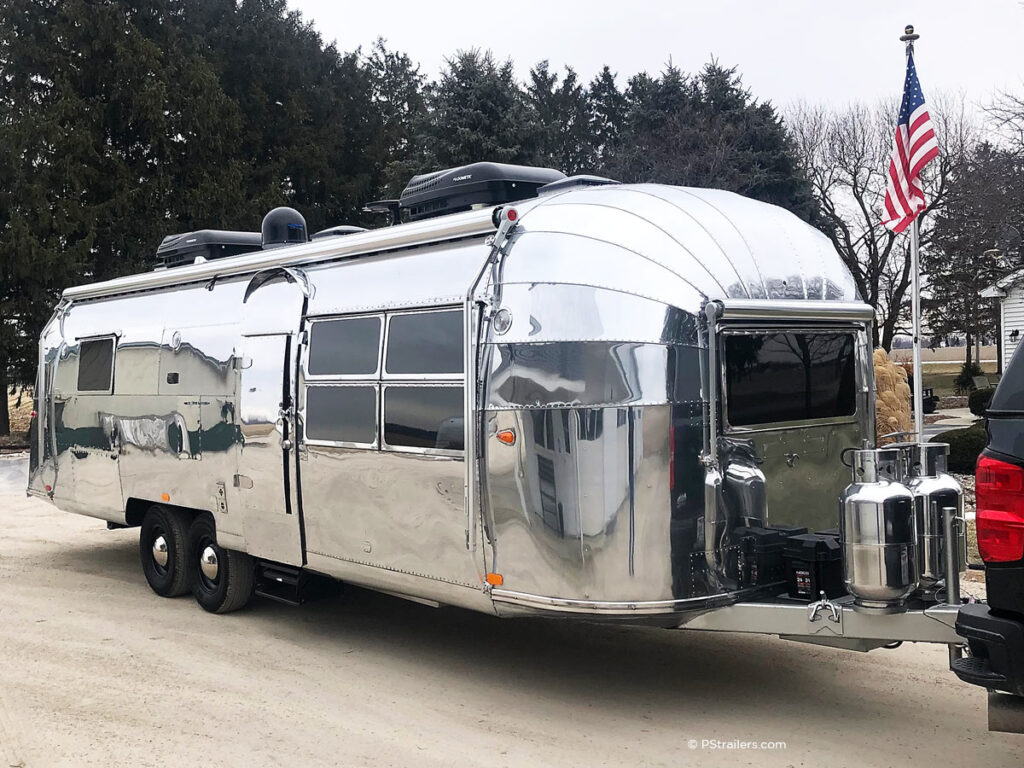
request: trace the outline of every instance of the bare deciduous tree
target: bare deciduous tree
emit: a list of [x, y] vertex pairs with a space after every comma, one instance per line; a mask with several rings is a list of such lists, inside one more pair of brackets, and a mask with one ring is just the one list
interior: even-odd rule
[[1003, 92], [985, 111], [996, 129], [1007, 142], [1012, 149], [1019, 154], [1024, 155], [1024, 95], [1020, 95]]
[[[883, 102], [872, 105], [856, 104], [837, 110], [819, 105], [799, 104], [789, 112], [789, 124], [822, 212], [821, 228], [830, 238], [852, 274], [861, 297], [877, 310], [873, 342], [889, 351], [910, 307], [911, 276], [908, 235], [896, 236], [881, 224], [890, 153], [896, 124], [896, 103]], [[928, 208], [921, 215], [921, 249], [929, 247], [932, 214], [943, 206], [950, 178], [975, 140], [975, 128], [965, 109], [963, 97], [944, 96], [930, 100], [929, 107], [940, 145], [940, 155], [922, 174]]]

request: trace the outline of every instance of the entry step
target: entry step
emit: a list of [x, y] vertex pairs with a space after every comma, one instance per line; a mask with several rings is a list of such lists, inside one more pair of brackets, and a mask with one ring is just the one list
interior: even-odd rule
[[308, 572], [295, 566], [262, 560], [258, 562], [255, 594], [274, 600], [297, 606], [314, 599], [335, 595], [340, 590], [340, 583]]

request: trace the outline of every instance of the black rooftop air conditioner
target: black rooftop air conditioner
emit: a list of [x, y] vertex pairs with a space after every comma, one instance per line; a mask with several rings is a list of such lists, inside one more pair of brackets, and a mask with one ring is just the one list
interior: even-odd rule
[[262, 245], [262, 235], [258, 232], [227, 231], [215, 230], [199, 230], [199, 231], [170, 235], [164, 238], [156, 252], [157, 268], [169, 268], [192, 264], [199, 256], [206, 261], [260, 250]]
[[408, 211], [410, 222], [471, 209], [476, 206], [485, 207], [536, 197], [540, 187], [566, 178], [564, 174], [554, 169], [482, 162], [413, 177], [402, 193], [399, 202], [401, 208]]

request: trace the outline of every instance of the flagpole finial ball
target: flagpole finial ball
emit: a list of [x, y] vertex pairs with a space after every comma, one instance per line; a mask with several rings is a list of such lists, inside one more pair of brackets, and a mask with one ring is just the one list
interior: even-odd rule
[[921, 36], [915, 33], [913, 25], [905, 25], [905, 33], [900, 38], [901, 41], [909, 44], [918, 39]]

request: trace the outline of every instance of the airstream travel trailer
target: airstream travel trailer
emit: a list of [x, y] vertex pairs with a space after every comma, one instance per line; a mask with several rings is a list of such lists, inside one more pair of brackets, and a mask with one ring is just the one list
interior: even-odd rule
[[826, 237], [780, 208], [719, 190], [620, 184], [537, 169], [481, 164], [414, 179], [402, 200], [383, 206], [410, 221], [370, 231], [341, 231], [310, 239], [295, 212], [274, 211], [261, 234], [204, 232], [168, 239], [156, 271], [66, 290], [41, 339], [29, 491], [63, 509], [104, 519], [113, 527], [140, 526], [142, 568], [154, 591], [169, 596], [192, 590], [206, 610], [239, 609], [255, 591], [300, 600], [306, 575], [315, 574], [429, 603], [453, 605], [504, 616], [527, 614], [759, 633], [863, 650], [909, 639], [957, 646], [960, 491], [944, 473], [942, 452], [907, 445], [875, 450], [869, 307], [858, 300], [852, 279]]

